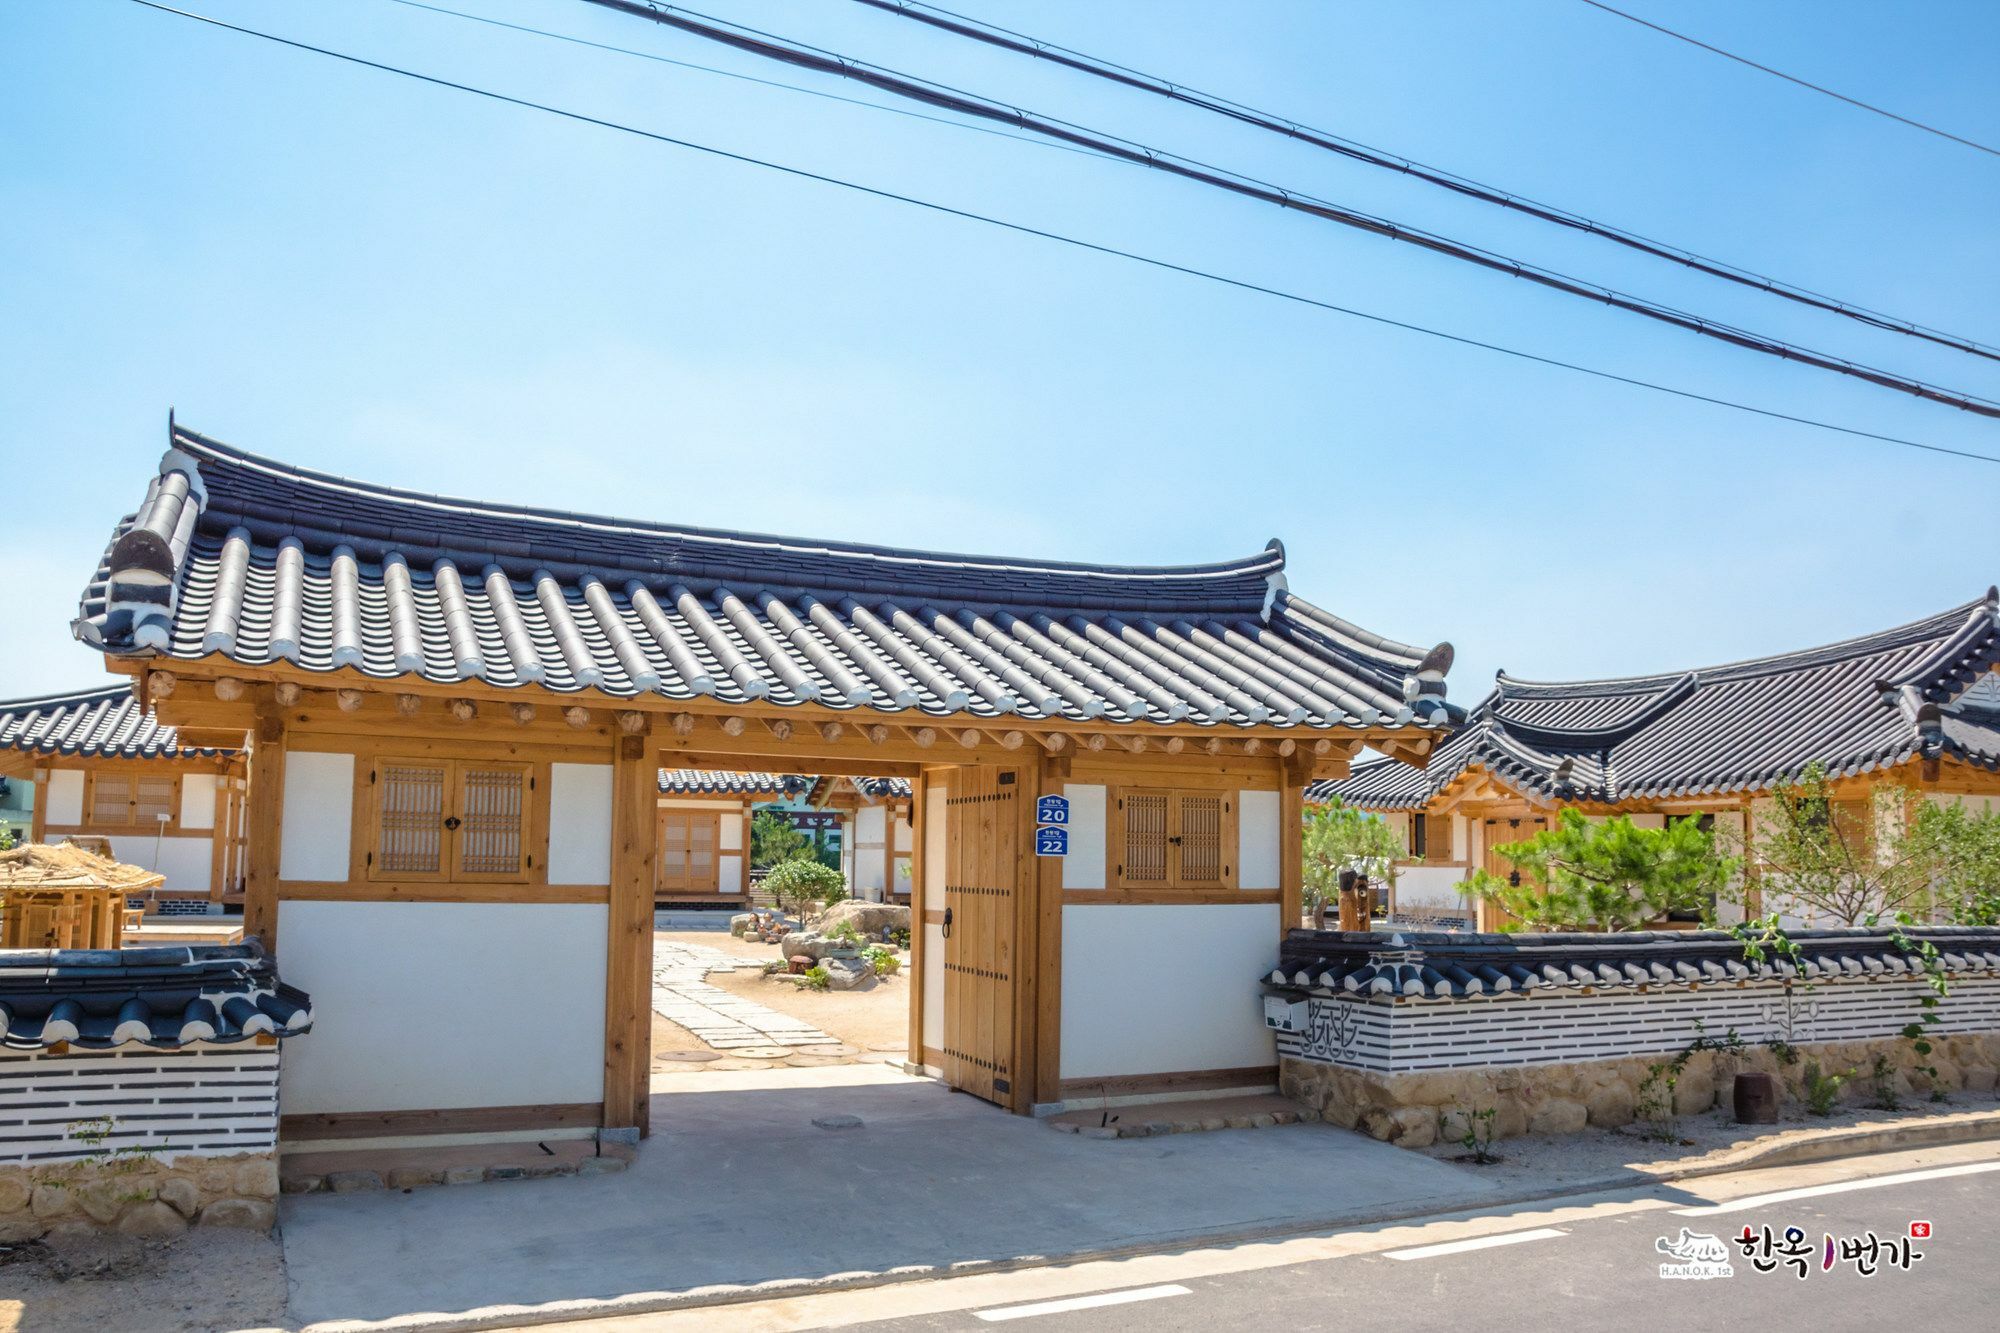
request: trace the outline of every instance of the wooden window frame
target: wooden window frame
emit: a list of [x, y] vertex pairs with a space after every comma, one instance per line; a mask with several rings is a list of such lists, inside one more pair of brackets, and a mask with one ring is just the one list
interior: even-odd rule
[[[1237, 895], [1240, 882], [1239, 791], [1230, 788], [1123, 785], [1108, 789], [1105, 882], [1108, 893], [1138, 898], [1157, 894], [1171, 900], [1196, 899], [1203, 895]], [[1166, 875], [1163, 881], [1134, 882], [1123, 871], [1128, 849], [1125, 802], [1132, 796], [1163, 796], [1167, 802]], [[1182, 872], [1183, 803], [1189, 799], [1221, 799], [1222, 805], [1218, 835], [1222, 875], [1215, 880], [1187, 881]]]
[[[720, 880], [720, 863], [723, 853], [720, 834], [725, 811], [718, 809], [660, 806], [656, 818], [656, 835], [658, 850], [654, 890], [657, 897], [721, 897]], [[691, 822], [697, 818], [712, 825], [714, 835], [711, 850], [711, 884], [705, 889], [666, 885], [664, 879], [666, 866], [664, 829], [667, 820], [675, 817], [685, 817]]]
[[[540, 765], [531, 762], [478, 758], [412, 756], [387, 752], [367, 757], [368, 810], [364, 856], [364, 878], [372, 882], [525, 884], [534, 881], [535, 827]], [[389, 870], [380, 865], [383, 784], [378, 779], [383, 767], [398, 764], [414, 768], [440, 768], [444, 771], [441, 819], [463, 816], [463, 775], [466, 768], [515, 771], [522, 777], [518, 840], [521, 864], [516, 872], [467, 872], [459, 869], [461, 828], [441, 827], [438, 871]]]
[[[183, 793], [180, 773], [163, 774], [129, 769], [112, 771], [86, 770], [80, 822], [73, 828], [91, 832], [111, 830], [124, 834], [179, 834]], [[170, 782], [169, 819], [165, 821], [138, 822], [133, 817], [139, 782], [150, 779]], [[130, 783], [132, 795], [125, 801], [126, 817], [120, 821], [100, 821], [95, 818], [99, 784], [104, 778]]]

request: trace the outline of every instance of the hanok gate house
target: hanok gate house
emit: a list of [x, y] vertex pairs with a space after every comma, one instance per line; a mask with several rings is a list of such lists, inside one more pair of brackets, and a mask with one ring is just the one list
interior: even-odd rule
[[0, 776], [31, 784], [34, 795], [27, 841], [56, 843], [70, 837], [104, 841], [115, 860], [162, 874], [166, 882], [152, 894], [151, 908], [165, 915], [202, 915], [241, 898], [244, 855], [242, 821], [244, 735], [217, 735], [215, 745], [183, 745], [172, 727], [163, 725], [137, 702], [128, 683], [120, 681], [107, 687], [0, 703]]
[[757, 806], [804, 792], [813, 781], [804, 775], [674, 768], [659, 771], [658, 844], [655, 899], [661, 904], [713, 906], [749, 903], [751, 822]]
[[[1991, 588], [1984, 597], [1910, 623], [1837, 643], [1719, 666], [1636, 678], [1558, 683], [1524, 681], [1501, 673], [1491, 694], [1471, 710], [1466, 727], [1439, 746], [1425, 770], [1385, 761], [1357, 764], [1347, 778], [1316, 783], [1311, 799], [1339, 798], [1398, 824], [1413, 856], [1398, 869], [1398, 894], [1440, 900], [1477, 867], [1505, 876], [1512, 869], [1493, 849], [1547, 828], [1556, 811], [1571, 806], [1592, 815], [1626, 814], [1640, 826], [1659, 827], [1667, 817], [1706, 817], [1737, 844], [1754, 833], [1775, 784], [1821, 762], [1833, 783], [1833, 800], [1848, 821], [1871, 821], [1875, 785], [1892, 782], [1934, 801], [1963, 801], [1977, 808], [2000, 808], [2000, 592]], [[1501, 925], [1492, 903], [1478, 905], [1480, 930]], [[1839, 924], [1795, 917], [1792, 925]]]
[[[1448, 648], [1423, 652], [1362, 631], [1290, 593], [1277, 543], [1245, 559], [1194, 568], [1122, 568], [927, 554], [667, 527], [439, 498], [302, 471], [170, 426], [171, 443], [85, 594], [76, 630], [188, 739], [252, 731], [246, 926], [315, 1002], [315, 1033], [288, 1053], [282, 1088], [284, 1122], [330, 1133], [645, 1128], [658, 768], [779, 769], [906, 778], [913, 783], [916, 935], [911, 1036], [925, 1066], [952, 1085], [1019, 1112], [1087, 1095], [1271, 1086], [1276, 1058], [1253, 985], [1299, 907], [1302, 792], [1366, 744], [1422, 756], [1453, 720], [1442, 696]], [[1069, 798], [1068, 855], [1036, 857], [1037, 797]], [[426, 1041], [384, 1046], [379, 1034], [416, 1008], [428, 1015]]]

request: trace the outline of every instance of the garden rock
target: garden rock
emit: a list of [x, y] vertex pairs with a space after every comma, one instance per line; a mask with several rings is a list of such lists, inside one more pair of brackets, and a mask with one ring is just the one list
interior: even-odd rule
[[911, 924], [911, 908], [902, 905], [856, 901], [851, 899], [834, 904], [815, 922], [815, 929], [822, 934], [830, 934], [844, 923], [851, 923], [865, 939], [881, 939], [885, 930], [909, 929]]
[[276, 1207], [271, 1202], [255, 1199], [224, 1199], [210, 1204], [200, 1214], [199, 1221], [202, 1226], [242, 1228], [259, 1231], [268, 1231], [276, 1224]]
[[135, 1203], [118, 1221], [116, 1230], [129, 1235], [148, 1238], [169, 1238], [181, 1235], [187, 1228], [187, 1221], [171, 1205], [155, 1200]]
[[873, 970], [862, 960], [856, 957], [833, 956], [823, 959], [821, 965], [826, 973], [830, 989], [840, 991], [862, 988], [872, 985], [874, 978]]
[[164, 1182], [159, 1188], [159, 1198], [171, 1206], [184, 1217], [191, 1218], [198, 1212], [200, 1204], [200, 1191], [195, 1181], [184, 1177], [175, 1177]]
[[732, 936], [741, 937], [750, 932], [755, 926], [757, 918], [753, 913], [732, 915], [729, 921], [729, 931]]

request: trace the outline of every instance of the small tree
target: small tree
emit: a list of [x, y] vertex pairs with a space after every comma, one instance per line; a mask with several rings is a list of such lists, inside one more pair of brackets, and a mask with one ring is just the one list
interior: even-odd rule
[[753, 816], [751, 831], [751, 860], [754, 868], [769, 868], [797, 859], [816, 859], [816, 850], [811, 838], [776, 811], [763, 809]]
[[1865, 800], [1837, 801], [1823, 766], [1815, 762], [1799, 778], [1774, 784], [1771, 800], [1756, 824], [1753, 847], [1760, 885], [1808, 912], [1830, 916], [1847, 926], [1904, 913], [1927, 915], [1943, 859], [1950, 856], [1949, 834], [1930, 806], [1918, 805], [1913, 792], [1891, 783], [1877, 784]]
[[781, 909], [803, 920], [812, 909], [837, 901], [847, 896], [845, 882], [839, 872], [808, 857], [788, 860], [773, 868], [763, 881], [763, 888], [770, 893]]
[[1504, 878], [1480, 870], [1461, 885], [1461, 891], [1490, 901], [1520, 922], [1511, 930], [1639, 930], [1672, 913], [1708, 912], [1716, 896], [1726, 888], [1738, 862], [1718, 849], [1713, 833], [1702, 829], [1696, 819], [1668, 819], [1663, 829], [1639, 829], [1627, 815], [1594, 822], [1572, 809], [1560, 811], [1556, 824], [1526, 840], [1493, 848], [1516, 872]]
[[1338, 897], [1340, 872], [1351, 869], [1388, 883], [1393, 894], [1396, 859], [1405, 851], [1396, 833], [1383, 819], [1348, 805], [1337, 797], [1307, 813], [1304, 821], [1302, 882], [1308, 907], [1312, 910], [1317, 928], [1324, 928], [1327, 904]]
[[1930, 866], [1933, 895], [1940, 914], [1953, 925], [2000, 926], [2000, 809], [1974, 815], [1961, 801], [1938, 804], [1927, 801], [1920, 804], [1911, 822], [1909, 836], [1916, 846], [1918, 856]]

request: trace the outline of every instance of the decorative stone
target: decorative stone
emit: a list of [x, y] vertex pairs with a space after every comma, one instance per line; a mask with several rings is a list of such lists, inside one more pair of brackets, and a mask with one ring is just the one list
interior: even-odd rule
[[816, 930], [823, 934], [831, 934], [843, 924], [851, 923], [865, 939], [882, 939], [885, 931], [911, 928], [911, 910], [908, 906], [848, 899], [834, 904], [816, 921]]
[[851, 957], [827, 956], [820, 963], [827, 976], [830, 989], [840, 991], [869, 987], [874, 981], [873, 971], [860, 959]]
[[158, 1190], [158, 1198], [171, 1206], [184, 1217], [192, 1219], [200, 1209], [200, 1190], [195, 1182], [185, 1177], [173, 1177], [161, 1184]]
[[169, 1204], [156, 1200], [146, 1200], [131, 1205], [117, 1221], [117, 1230], [124, 1234], [146, 1238], [169, 1238], [181, 1235], [187, 1228], [187, 1220]]
[[383, 1180], [378, 1172], [364, 1170], [347, 1170], [328, 1173], [325, 1179], [327, 1189], [335, 1193], [349, 1193], [383, 1188]]
[[204, 1226], [228, 1227], [268, 1231], [276, 1224], [276, 1205], [262, 1199], [223, 1199], [210, 1204], [199, 1215], [199, 1224]]

